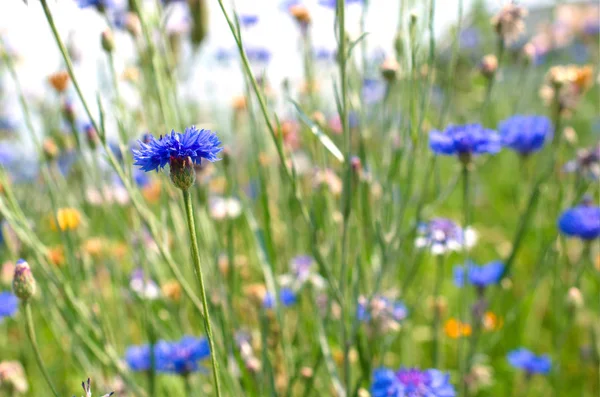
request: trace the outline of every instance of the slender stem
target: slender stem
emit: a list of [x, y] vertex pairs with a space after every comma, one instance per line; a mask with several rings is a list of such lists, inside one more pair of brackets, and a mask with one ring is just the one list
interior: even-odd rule
[[[462, 169], [463, 187], [463, 214], [464, 218], [463, 227], [463, 239], [464, 261], [464, 266], [468, 266], [469, 258], [469, 251], [464, 236], [471, 222], [470, 215], [470, 208], [469, 169], [470, 163], [465, 162]], [[462, 358], [463, 344], [463, 338], [460, 338], [458, 342], [458, 354], [459, 368], [460, 395], [466, 396], [466, 392], [465, 372], [467, 371], [466, 364]], [[459, 318], [462, 325], [465, 321], [465, 312], [464, 308], [466, 299], [467, 288], [462, 288], [458, 295]]]
[[439, 331], [441, 319], [441, 314], [437, 302], [440, 292], [444, 274], [444, 255], [437, 255], [437, 261], [436, 272], [434, 290], [433, 294], [434, 302], [433, 334], [433, 341], [432, 356], [433, 368], [439, 368], [440, 357], [439, 344]]
[[47, 371], [36, 340], [35, 331], [32, 314], [30, 306], [28, 302], [23, 302], [23, 307], [25, 311], [27, 334], [34, 352], [37, 364], [43, 375], [54, 396], [59, 397], [59, 395], [55, 388]]
[[189, 190], [182, 190], [185, 205], [188, 227], [191, 241], [192, 257], [194, 266], [194, 270], [199, 284], [204, 314], [203, 319], [206, 332], [210, 348], [212, 369], [213, 369], [213, 378], [216, 391], [216, 395], [220, 397], [221, 393], [219, 377], [219, 366], [217, 360], [215, 347], [209, 313], [208, 305], [203, 276], [200, 264], [199, 250], [197, 242], [192, 200]]

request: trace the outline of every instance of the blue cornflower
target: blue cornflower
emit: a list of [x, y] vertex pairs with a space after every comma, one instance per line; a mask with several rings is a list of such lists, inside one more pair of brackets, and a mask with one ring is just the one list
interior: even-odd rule
[[269, 62], [272, 56], [271, 51], [266, 48], [262, 47], [256, 47], [252, 46], [250, 47], [246, 47], [245, 50], [246, 55], [249, 61], [259, 63], [263, 63], [265, 64]]
[[558, 221], [558, 225], [561, 232], [568, 236], [575, 237], [585, 240], [592, 240], [598, 238], [600, 235], [600, 207], [594, 206], [590, 203], [584, 202], [583, 204], [567, 210], [563, 212]]
[[4, 166], [5, 167], [9, 166], [16, 158], [15, 146], [11, 145], [2, 143], [1, 145], [0, 143], [0, 165]]
[[520, 348], [507, 353], [507, 361], [514, 367], [525, 371], [529, 374], [546, 374], [550, 372], [552, 366], [550, 357], [547, 355], [536, 355], [532, 352], [524, 348]]
[[155, 347], [155, 352], [157, 360], [157, 368], [160, 372], [173, 373], [183, 375], [198, 371], [200, 368], [198, 362], [207, 358], [210, 356], [210, 347], [206, 338], [198, 338], [190, 336], [184, 336], [181, 340], [174, 342], [169, 342], [162, 340], [157, 343]]
[[17, 312], [19, 300], [13, 293], [6, 291], [0, 293], [0, 323], [6, 317], [12, 317]]
[[7, 117], [0, 116], [0, 135], [12, 135], [15, 131], [17, 127], [16, 123], [14, 120]]
[[[479, 267], [474, 263], [470, 263], [466, 266], [458, 266], [454, 268], [454, 278], [455, 284], [459, 287], [464, 286], [465, 280], [469, 283], [478, 288], [484, 288], [488, 286], [499, 282], [503, 274], [505, 265], [498, 261], [494, 261]], [[466, 276], [465, 273], [465, 267], [466, 269]]]
[[428, 247], [433, 255], [441, 255], [451, 251], [460, 251], [465, 247], [470, 248], [475, 244], [477, 237], [476, 233], [470, 228], [464, 229], [451, 220], [444, 218], [433, 218], [428, 222], [422, 223], [418, 226], [417, 231], [419, 236], [415, 239], [415, 246], [420, 247]]
[[371, 393], [372, 397], [454, 397], [456, 393], [453, 385], [451, 384], [449, 375], [435, 369], [423, 370], [402, 368], [395, 372], [386, 368], [383, 368], [375, 370], [371, 387]]
[[125, 355], [125, 360], [130, 369], [137, 372], [150, 370], [151, 366], [151, 362], [150, 349], [149, 345], [145, 345], [137, 346], [134, 345], [127, 348]]
[[[289, 288], [284, 287], [279, 290], [279, 295], [280, 303], [285, 307], [291, 306], [297, 302], [297, 297], [294, 291]], [[272, 309], [274, 304], [274, 299], [271, 293], [267, 292], [264, 297], [263, 302], [263, 307], [266, 309]]]
[[332, 62], [335, 60], [336, 56], [336, 50], [323, 47], [318, 47], [313, 50], [313, 53], [314, 57], [317, 61], [324, 62]]
[[434, 153], [444, 155], [455, 155], [469, 157], [473, 154], [493, 154], [501, 151], [501, 140], [494, 130], [484, 128], [479, 124], [465, 124], [467, 125], [450, 126], [446, 128], [444, 132], [434, 130], [430, 132], [429, 137], [430, 148]]
[[503, 145], [509, 147], [522, 155], [528, 155], [541, 149], [548, 138], [552, 136], [553, 130], [552, 123], [547, 117], [543, 116], [516, 115], [507, 119], [500, 123], [499, 128]]
[[134, 165], [139, 166], [142, 170], [147, 172], [164, 168], [168, 163], [172, 164], [174, 160], [182, 161], [191, 158], [192, 163], [200, 164], [203, 159], [213, 162], [218, 160], [217, 154], [222, 151], [221, 142], [215, 134], [208, 130], [198, 130], [194, 125], [185, 129], [184, 134], [173, 131], [169, 134], [160, 137], [158, 140], [153, 137], [146, 143], [139, 141], [140, 150], [133, 150]]

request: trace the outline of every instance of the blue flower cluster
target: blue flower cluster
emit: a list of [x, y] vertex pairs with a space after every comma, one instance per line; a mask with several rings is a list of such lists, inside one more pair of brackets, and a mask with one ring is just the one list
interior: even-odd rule
[[465, 281], [478, 288], [484, 288], [490, 285], [497, 284], [501, 278], [505, 268], [504, 264], [498, 261], [494, 261], [482, 266], [478, 266], [472, 262], [465, 266], [458, 266], [454, 268], [454, 278], [455, 284], [459, 287], [464, 287]]
[[403, 368], [395, 372], [386, 368], [375, 370], [373, 377], [373, 382], [371, 388], [371, 393], [372, 397], [454, 397], [456, 393], [454, 386], [450, 383], [450, 379], [449, 375], [435, 369], [421, 370]]
[[481, 124], [472, 124], [449, 126], [442, 132], [434, 130], [429, 133], [429, 142], [431, 150], [436, 154], [466, 156], [481, 154], [494, 154], [499, 152], [503, 145], [525, 156], [540, 150], [553, 134], [552, 122], [546, 117], [531, 115], [515, 115], [499, 123], [499, 135], [493, 130], [484, 128]]
[[530, 351], [524, 348], [519, 348], [508, 353], [507, 358], [508, 362], [515, 368], [523, 370], [529, 374], [546, 374], [550, 372], [552, 366], [550, 358], [546, 355], [536, 355]]
[[[160, 340], [153, 346], [154, 364], [157, 372], [168, 373], [183, 375], [199, 371], [201, 369], [199, 362], [210, 357], [210, 348], [207, 339], [189, 336], [185, 336], [178, 341], [171, 342]], [[140, 346], [130, 346], [125, 353], [125, 359], [129, 367], [133, 371], [146, 371], [150, 370], [152, 363], [152, 359], [149, 345], [142, 345]]]
[[134, 165], [139, 166], [142, 170], [147, 172], [164, 168], [172, 159], [181, 159], [191, 158], [192, 162], [199, 165], [203, 159], [213, 162], [218, 160], [217, 154], [222, 151], [221, 143], [218, 137], [209, 130], [198, 130], [194, 125], [185, 129], [184, 134], [173, 131], [169, 134], [160, 137], [158, 140], [151, 136], [146, 143], [139, 141], [140, 150], [133, 150]]

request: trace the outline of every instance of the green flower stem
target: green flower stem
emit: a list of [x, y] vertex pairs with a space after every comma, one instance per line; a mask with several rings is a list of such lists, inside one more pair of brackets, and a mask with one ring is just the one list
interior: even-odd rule
[[34, 352], [37, 364], [45, 379], [54, 396], [56, 397], [60, 397], [53, 384], [49, 375], [47, 371], [36, 340], [35, 331], [32, 314], [29, 302], [23, 302], [22, 306], [25, 312], [27, 334]]
[[[469, 250], [465, 241], [464, 235], [471, 222], [470, 211], [470, 177], [469, 163], [465, 162], [462, 169], [463, 189], [463, 216], [464, 216], [463, 231], [464, 266], [467, 266], [469, 259]], [[461, 393], [458, 395], [466, 396], [467, 394], [465, 378], [466, 373], [469, 369], [466, 362], [462, 359], [464, 344], [463, 338], [461, 337], [458, 342], [458, 354], [457, 354], [459, 365], [459, 381]], [[458, 296], [459, 317], [461, 324], [465, 322], [465, 311], [464, 309], [466, 301], [467, 290], [466, 286], [459, 291]]]
[[200, 264], [199, 248], [198, 248], [191, 194], [189, 190], [182, 190], [186, 213], [189, 234], [190, 234], [192, 254], [194, 269], [200, 288], [201, 297], [204, 315], [203, 317], [205, 329], [210, 347], [211, 360], [214, 384], [217, 396], [221, 397], [221, 390], [219, 378], [219, 367], [217, 359], [210, 318], [208, 305], [203, 276]]
[[441, 314], [437, 304], [437, 300], [440, 295], [441, 286], [443, 281], [444, 271], [444, 255], [438, 255], [437, 258], [435, 282], [433, 296], [434, 300], [434, 304], [433, 333], [432, 360], [433, 368], [439, 368], [440, 358], [439, 338], [440, 332]]

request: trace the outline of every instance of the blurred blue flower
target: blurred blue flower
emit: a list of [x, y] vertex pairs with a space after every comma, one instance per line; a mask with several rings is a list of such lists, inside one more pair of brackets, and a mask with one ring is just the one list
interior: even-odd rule
[[224, 48], [221, 47], [216, 50], [214, 55], [217, 61], [221, 62], [225, 62], [230, 60], [233, 56], [235, 54], [231, 50]]
[[[330, 8], [335, 9], [335, 8], [337, 4], [337, 0], [319, 0], [319, 5]], [[356, 4], [362, 4], [364, 0], [345, 0], [345, 4], [347, 5]]]
[[8, 167], [16, 158], [17, 155], [15, 151], [15, 147], [12, 145], [7, 144], [3, 143], [0, 143], [0, 165], [4, 167]]
[[19, 302], [18, 298], [10, 292], [6, 291], [4, 292], [0, 292], [0, 323], [5, 318], [14, 316], [17, 311]]
[[272, 56], [271, 51], [264, 47], [253, 46], [245, 47], [245, 52], [247, 57], [249, 61], [257, 63], [263, 63], [265, 64], [269, 62]]
[[253, 26], [257, 24], [259, 20], [259, 16], [255, 14], [240, 14], [239, 17], [239, 21], [241, 26], [245, 27], [249, 27]]
[[181, 160], [189, 157], [196, 164], [200, 164], [202, 159], [213, 162], [218, 160], [217, 154], [222, 151], [221, 142], [215, 134], [208, 130], [199, 130], [194, 126], [185, 129], [184, 134], [173, 131], [169, 134], [162, 136], [157, 140], [153, 137], [148, 143], [139, 142], [140, 146], [140, 150], [133, 150], [134, 165], [136, 165], [146, 172], [163, 168], [173, 159]]
[[541, 149], [546, 141], [552, 136], [553, 130], [552, 123], [547, 117], [543, 116], [516, 115], [507, 119], [500, 123], [499, 128], [503, 145], [509, 147], [524, 156]]
[[507, 361], [514, 367], [525, 371], [529, 374], [546, 374], [550, 372], [552, 366], [550, 357], [546, 355], [541, 355], [539, 356], [524, 348], [520, 348], [507, 353]]
[[592, 240], [598, 238], [600, 235], [600, 207], [595, 206], [588, 202], [586, 202], [578, 206], [569, 209], [563, 212], [558, 221], [558, 226], [561, 232], [567, 236], [576, 237], [585, 240]]
[[504, 263], [497, 261], [494, 261], [479, 267], [475, 263], [471, 262], [466, 266], [466, 276], [465, 273], [465, 266], [456, 266], [454, 269], [454, 278], [455, 284], [459, 287], [463, 287], [466, 279], [466, 281], [476, 287], [481, 288], [494, 284], [497, 284], [500, 280], [504, 271]]
[[147, 173], [144, 172], [136, 168], [133, 172], [133, 178], [135, 182], [138, 187], [143, 188], [149, 185], [151, 181], [151, 180]]
[[76, 0], [77, 4], [78, 4], [79, 8], [95, 7], [100, 11], [102, 11], [115, 5], [113, 0]]
[[454, 397], [456, 394], [454, 387], [450, 382], [450, 376], [436, 369], [430, 369], [422, 371], [417, 369], [402, 368], [395, 372], [386, 368], [376, 369], [373, 375], [373, 382], [371, 386], [371, 393], [372, 397]]
[[[279, 290], [279, 297], [281, 304], [285, 307], [291, 306], [297, 302], [297, 298], [295, 292], [288, 288], [284, 287]], [[272, 309], [274, 305], [274, 301], [273, 297], [271, 293], [267, 292], [264, 297], [263, 302], [263, 307], [266, 309]]]
[[429, 142], [431, 150], [436, 154], [449, 155], [460, 155], [483, 154], [487, 153], [492, 154], [499, 152], [501, 149], [501, 142], [500, 138], [495, 131], [485, 128], [479, 124], [465, 124], [467, 125], [449, 126], [442, 132], [435, 130], [431, 131], [429, 135]]
[[313, 50], [314, 59], [320, 62], [332, 62], [335, 60], [336, 56], [336, 50], [323, 47], [318, 47]]
[[474, 231], [470, 228], [464, 229], [451, 220], [444, 218], [434, 218], [427, 222], [422, 223], [417, 227], [418, 236], [415, 241], [415, 246], [422, 248], [428, 247], [433, 255], [440, 255], [452, 251], [457, 251], [462, 250], [465, 246], [470, 247], [474, 245], [477, 237]]
[[8, 136], [13, 135], [17, 127], [17, 126], [16, 122], [12, 119], [7, 117], [0, 116], [0, 135], [3, 136]]
[[369, 300], [362, 296], [359, 298], [356, 313], [358, 320], [365, 322], [393, 322], [398, 323], [405, 319], [408, 315], [408, 310], [403, 302], [398, 300], [393, 300], [381, 295], [376, 295]]
[[363, 99], [366, 104], [372, 104], [376, 103], [380, 101], [384, 98], [386, 91], [386, 85], [383, 81], [379, 79], [366, 78], [363, 80], [362, 95]]
[[576, 158], [566, 163], [563, 168], [565, 172], [575, 172], [583, 175], [591, 179], [596, 179], [600, 178], [600, 142], [595, 147], [579, 149]]
[[198, 362], [207, 358], [210, 356], [210, 349], [208, 341], [204, 338], [198, 338], [190, 336], [184, 336], [181, 340], [174, 342], [169, 342], [162, 340], [158, 342], [155, 347], [155, 352], [158, 371], [163, 372], [184, 375], [201, 370]]
[[481, 34], [478, 28], [474, 27], [470, 27], [461, 31], [459, 37], [460, 49], [473, 49], [477, 48], [480, 44], [481, 40]]
[[[134, 345], [127, 348], [125, 355], [125, 360], [129, 368], [133, 371], [139, 372], [140, 371], [146, 371], [151, 368], [151, 364], [150, 349], [149, 345], [145, 345], [137, 346]], [[155, 359], [156, 362], [156, 356]]]

